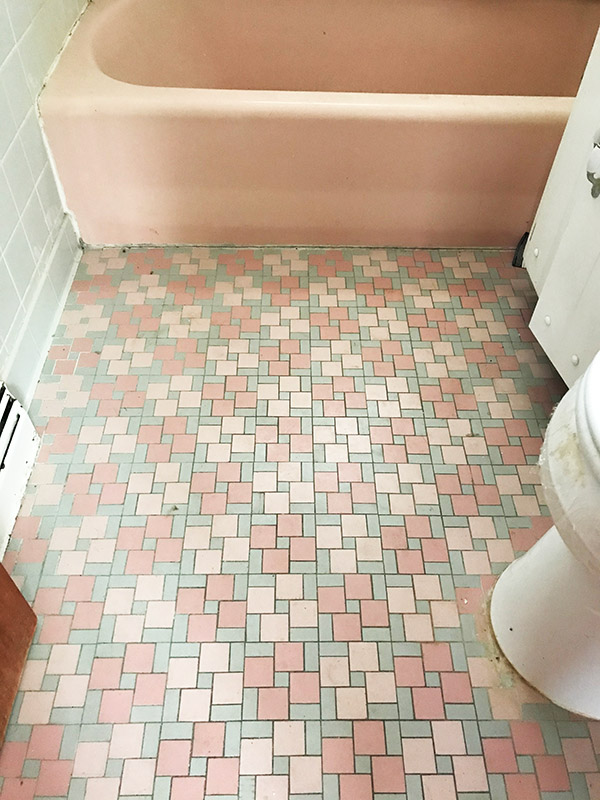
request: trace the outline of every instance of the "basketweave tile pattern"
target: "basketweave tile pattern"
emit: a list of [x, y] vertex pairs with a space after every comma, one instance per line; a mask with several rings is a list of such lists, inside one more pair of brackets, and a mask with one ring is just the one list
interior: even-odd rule
[[2, 800], [115, 800], [122, 797], [143, 800], [313, 800], [599, 800], [600, 727], [552, 706], [513, 674], [494, 647], [485, 606], [496, 575], [549, 527], [535, 466], [545, 424], [563, 388], [526, 327], [535, 297], [525, 272], [511, 267], [508, 252], [179, 248], [90, 250], [83, 257], [33, 404], [34, 417], [44, 437], [40, 456], [5, 561], [40, 618], [0, 762]]

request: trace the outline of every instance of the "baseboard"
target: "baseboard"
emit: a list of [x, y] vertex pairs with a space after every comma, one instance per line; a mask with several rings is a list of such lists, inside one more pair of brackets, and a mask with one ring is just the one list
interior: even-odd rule
[[18, 399], [25, 409], [29, 408], [55, 331], [62, 312], [71, 283], [81, 255], [80, 244], [70, 216], [65, 214], [54, 241], [44, 256], [39, 275], [37, 279], [38, 285], [28, 314], [21, 323], [21, 330], [12, 352], [5, 366], [4, 380], [11, 393]]

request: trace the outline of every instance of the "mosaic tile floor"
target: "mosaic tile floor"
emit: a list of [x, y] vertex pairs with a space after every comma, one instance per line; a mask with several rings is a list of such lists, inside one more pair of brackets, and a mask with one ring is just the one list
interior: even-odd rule
[[33, 413], [43, 435], [42, 452], [5, 560], [41, 619], [0, 759], [3, 800], [61, 797], [76, 800], [145, 799], [374, 800], [599, 800], [600, 727], [555, 708], [516, 678], [495, 649], [484, 612], [489, 589], [505, 566], [547, 529], [535, 464], [548, 414], [564, 390], [525, 325], [535, 299], [525, 272], [510, 267], [510, 253], [274, 249], [250, 251], [175, 248], [88, 251], [79, 270], [34, 402]]

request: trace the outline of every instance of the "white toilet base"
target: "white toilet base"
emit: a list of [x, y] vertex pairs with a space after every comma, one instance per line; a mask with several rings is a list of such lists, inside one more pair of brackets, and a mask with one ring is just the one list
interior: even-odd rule
[[564, 543], [556, 528], [552, 527], [527, 553], [508, 567], [500, 577], [493, 591], [491, 605], [491, 623], [498, 642], [507, 659], [528, 682], [557, 705], [579, 714], [600, 720], [600, 577], [587, 569], [574, 557]]

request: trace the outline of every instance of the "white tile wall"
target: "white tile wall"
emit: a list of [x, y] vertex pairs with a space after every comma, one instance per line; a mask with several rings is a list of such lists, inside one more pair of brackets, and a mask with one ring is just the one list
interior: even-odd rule
[[0, 380], [5, 381], [26, 407], [29, 403], [68, 289], [79, 250], [78, 239], [71, 220], [65, 213], [43, 140], [37, 115], [36, 100], [44, 79], [70, 30], [85, 6], [88, 0], [0, 0]]

